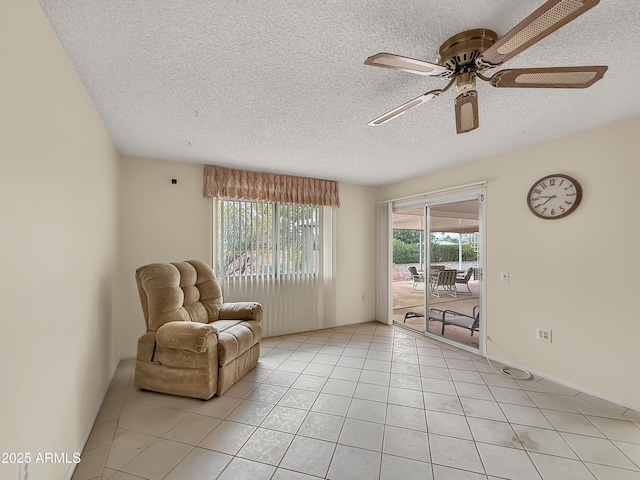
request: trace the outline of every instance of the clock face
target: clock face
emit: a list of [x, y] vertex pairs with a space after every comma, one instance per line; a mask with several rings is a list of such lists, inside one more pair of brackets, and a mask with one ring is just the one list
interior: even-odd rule
[[582, 189], [579, 183], [574, 179], [566, 175], [558, 174], [553, 174], [542, 178], [532, 185], [529, 191], [527, 198], [528, 207], [533, 214], [544, 219], [555, 219], [565, 217], [574, 211], [580, 203], [582, 198]]

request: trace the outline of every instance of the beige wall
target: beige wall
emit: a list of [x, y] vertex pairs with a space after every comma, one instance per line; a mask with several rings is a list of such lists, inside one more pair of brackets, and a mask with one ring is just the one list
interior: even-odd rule
[[340, 189], [341, 207], [337, 209], [336, 246], [336, 325], [344, 325], [375, 320], [375, 201], [376, 189], [369, 187], [341, 184]]
[[[123, 157], [120, 166], [118, 261], [118, 316], [120, 324], [120, 344], [122, 356], [134, 356], [138, 337], [144, 333], [144, 322], [135, 280], [135, 269], [143, 265], [156, 262], [168, 262], [197, 259], [211, 263], [212, 251], [212, 201], [202, 196], [203, 174], [202, 165]], [[172, 177], [178, 180], [176, 185], [171, 184]]]
[[[126, 357], [135, 355], [137, 339], [145, 330], [134, 277], [135, 269], [145, 263], [174, 261], [194, 258], [212, 262], [212, 200], [202, 197], [202, 166], [198, 165], [134, 158], [123, 158], [120, 170], [120, 215], [118, 288], [121, 354]], [[326, 318], [335, 318], [338, 325], [369, 321], [375, 318], [374, 302], [375, 292], [375, 255], [373, 238], [375, 219], [375, 188], [340, 184], [341, 205], [336, 214], [336, 313], [326, 312]], [[177, 186], [170, 183], [171, 178], [178, 178]]]
[[[623, 122], [381, 188], [379, 201], [487, 179], [487, 251], [486, 266], [488, 353], [630, 406], [640, 407], [640, 382], [635, 381], [640, 361], [638, 307], [636, 300], [636, 278], [640, 268], [640, 257], [635, 250], [640, 234], [640, 223], [636, 210], [640, 164], [637, 152], [637, 137], [640, 130], [640, 117]], [[524, 201], [529, 188], [540, 177], [556, 172], [569, 174], [580, 182], [584, 190], [584, 198], [578, 210], [568, 217], [558, 220], [542, 220], [530, 214]], [[537, 326], [553, 329], [553, 343], [547, 344], [533, 338]], [[510, 283], [499, 283], [499, 271], [510, 271]]]
[[[2, 300], [0, 364], [0, 452], [52, 452], [72, 454], [79, 449], [96, 413], [119, 358], [117, 331], [113, 319], [116, 251], [117, 175], [119, 157], [103, 125], [39, 7], [34, 0], [3, 0], [0, 4], [0, 162], [0, 244], [0, 261], [3, 273], [0, 277], [0, 296]], [[30, 478], [58, 480], [66, 477], [70, 467], [66, 464], [32, 464]], [[1, 464], [0, 478], [18, 479], [18, 466]]]

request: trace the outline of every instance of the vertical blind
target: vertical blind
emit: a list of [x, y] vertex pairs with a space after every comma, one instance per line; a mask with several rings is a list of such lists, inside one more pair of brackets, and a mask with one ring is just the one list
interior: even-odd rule
[[334, 236], [334, 209], [339, 206], [338, 183], [332, 181], [237, 170], [213, 166], [204, 166], [204, 197], [213, 197], [214, 212], [214, 261], [217, 265], [218, 275], [222, 281], [226, 301], [259, 301], [264, 307], [263, 332], [264, 337], [318, 329], [335, 323]]
[[[335, 324], [335, 295], [333, 247], [333, 208], [282, 204], [275, 204], [270, 202], [215, 199], [214, 205], [216, 229], [215, 258], [226, 302], [255, 300], [263, 305], [264, 313], [262, 324], [264, 337], [312, 330]], [[219, 242], [225, 236], [225, 242]]]
[[273, 217], [273, 204], [257, 201], [229, 200], [218, 200], [217, 217], [218, 260], [219, 277], [238, 277], [262, 275], [268, 275], [273, 273], [273, 237], [272, 233]]
[[313, 274], [318, 272], [319, 252], [319, 206], [280, 204], [269, 202], [237, 200], [217, 200], [218, 273], [219, 277], [236, 277]]
[[273, 228], [279, 233], [276, 250], [279, 254], [279, 260], [277, 267], [277, 274], [312, 274], [318, 271], [319, 252], [318, 248], [319, 220], [319, 207], [306, 205], [278, 204], [279, 215], [275, 217], [279, 219], [279, 229]]

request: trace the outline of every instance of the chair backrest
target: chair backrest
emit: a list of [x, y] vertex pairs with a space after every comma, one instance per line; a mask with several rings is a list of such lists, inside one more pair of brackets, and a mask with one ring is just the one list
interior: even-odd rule
[[143, 266], [136, 270], [136, 280], [146, 324], [147, 330], [155, 331], [164, 324], [173, 321], [187, 321], [207, 323], [218, 319], [220, 307], [223, 302], [221, 289], [213, 271], [209, 265], [196, 259], [183, 262], [167, 263], [155, 263]]
[[414, 278], [419, 276], [417, 270], [418, 269], [414, 266], [409, 266], [408, 269]]
[[457, 270], [449, 269], [451, 270], [446, 269], [439, 272], [438, 277], [438, 285], [455, 285], [456, 282]]
[[474, 272], [474, 267], [469, 267], [463, 279], [459, 280], [460, 283], [468, 283], [470, 279]]

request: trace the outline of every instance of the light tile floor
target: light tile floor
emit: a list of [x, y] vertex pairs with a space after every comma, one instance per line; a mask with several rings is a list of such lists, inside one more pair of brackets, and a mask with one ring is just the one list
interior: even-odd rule
[[539, 378], [522, 382], [497, 374], [484, 358], [427, 339], [400, 327], [371, 323], [264, 339], [259, 366], [221, 397], [205, 401], [136, 390], [132, 387], [133, 359], [121, 362], [72, 480], [136, 480], [244, 479], [298, 480], [323, 478], [335, 480], [500, 480], [640, 480], [640, 413]]

